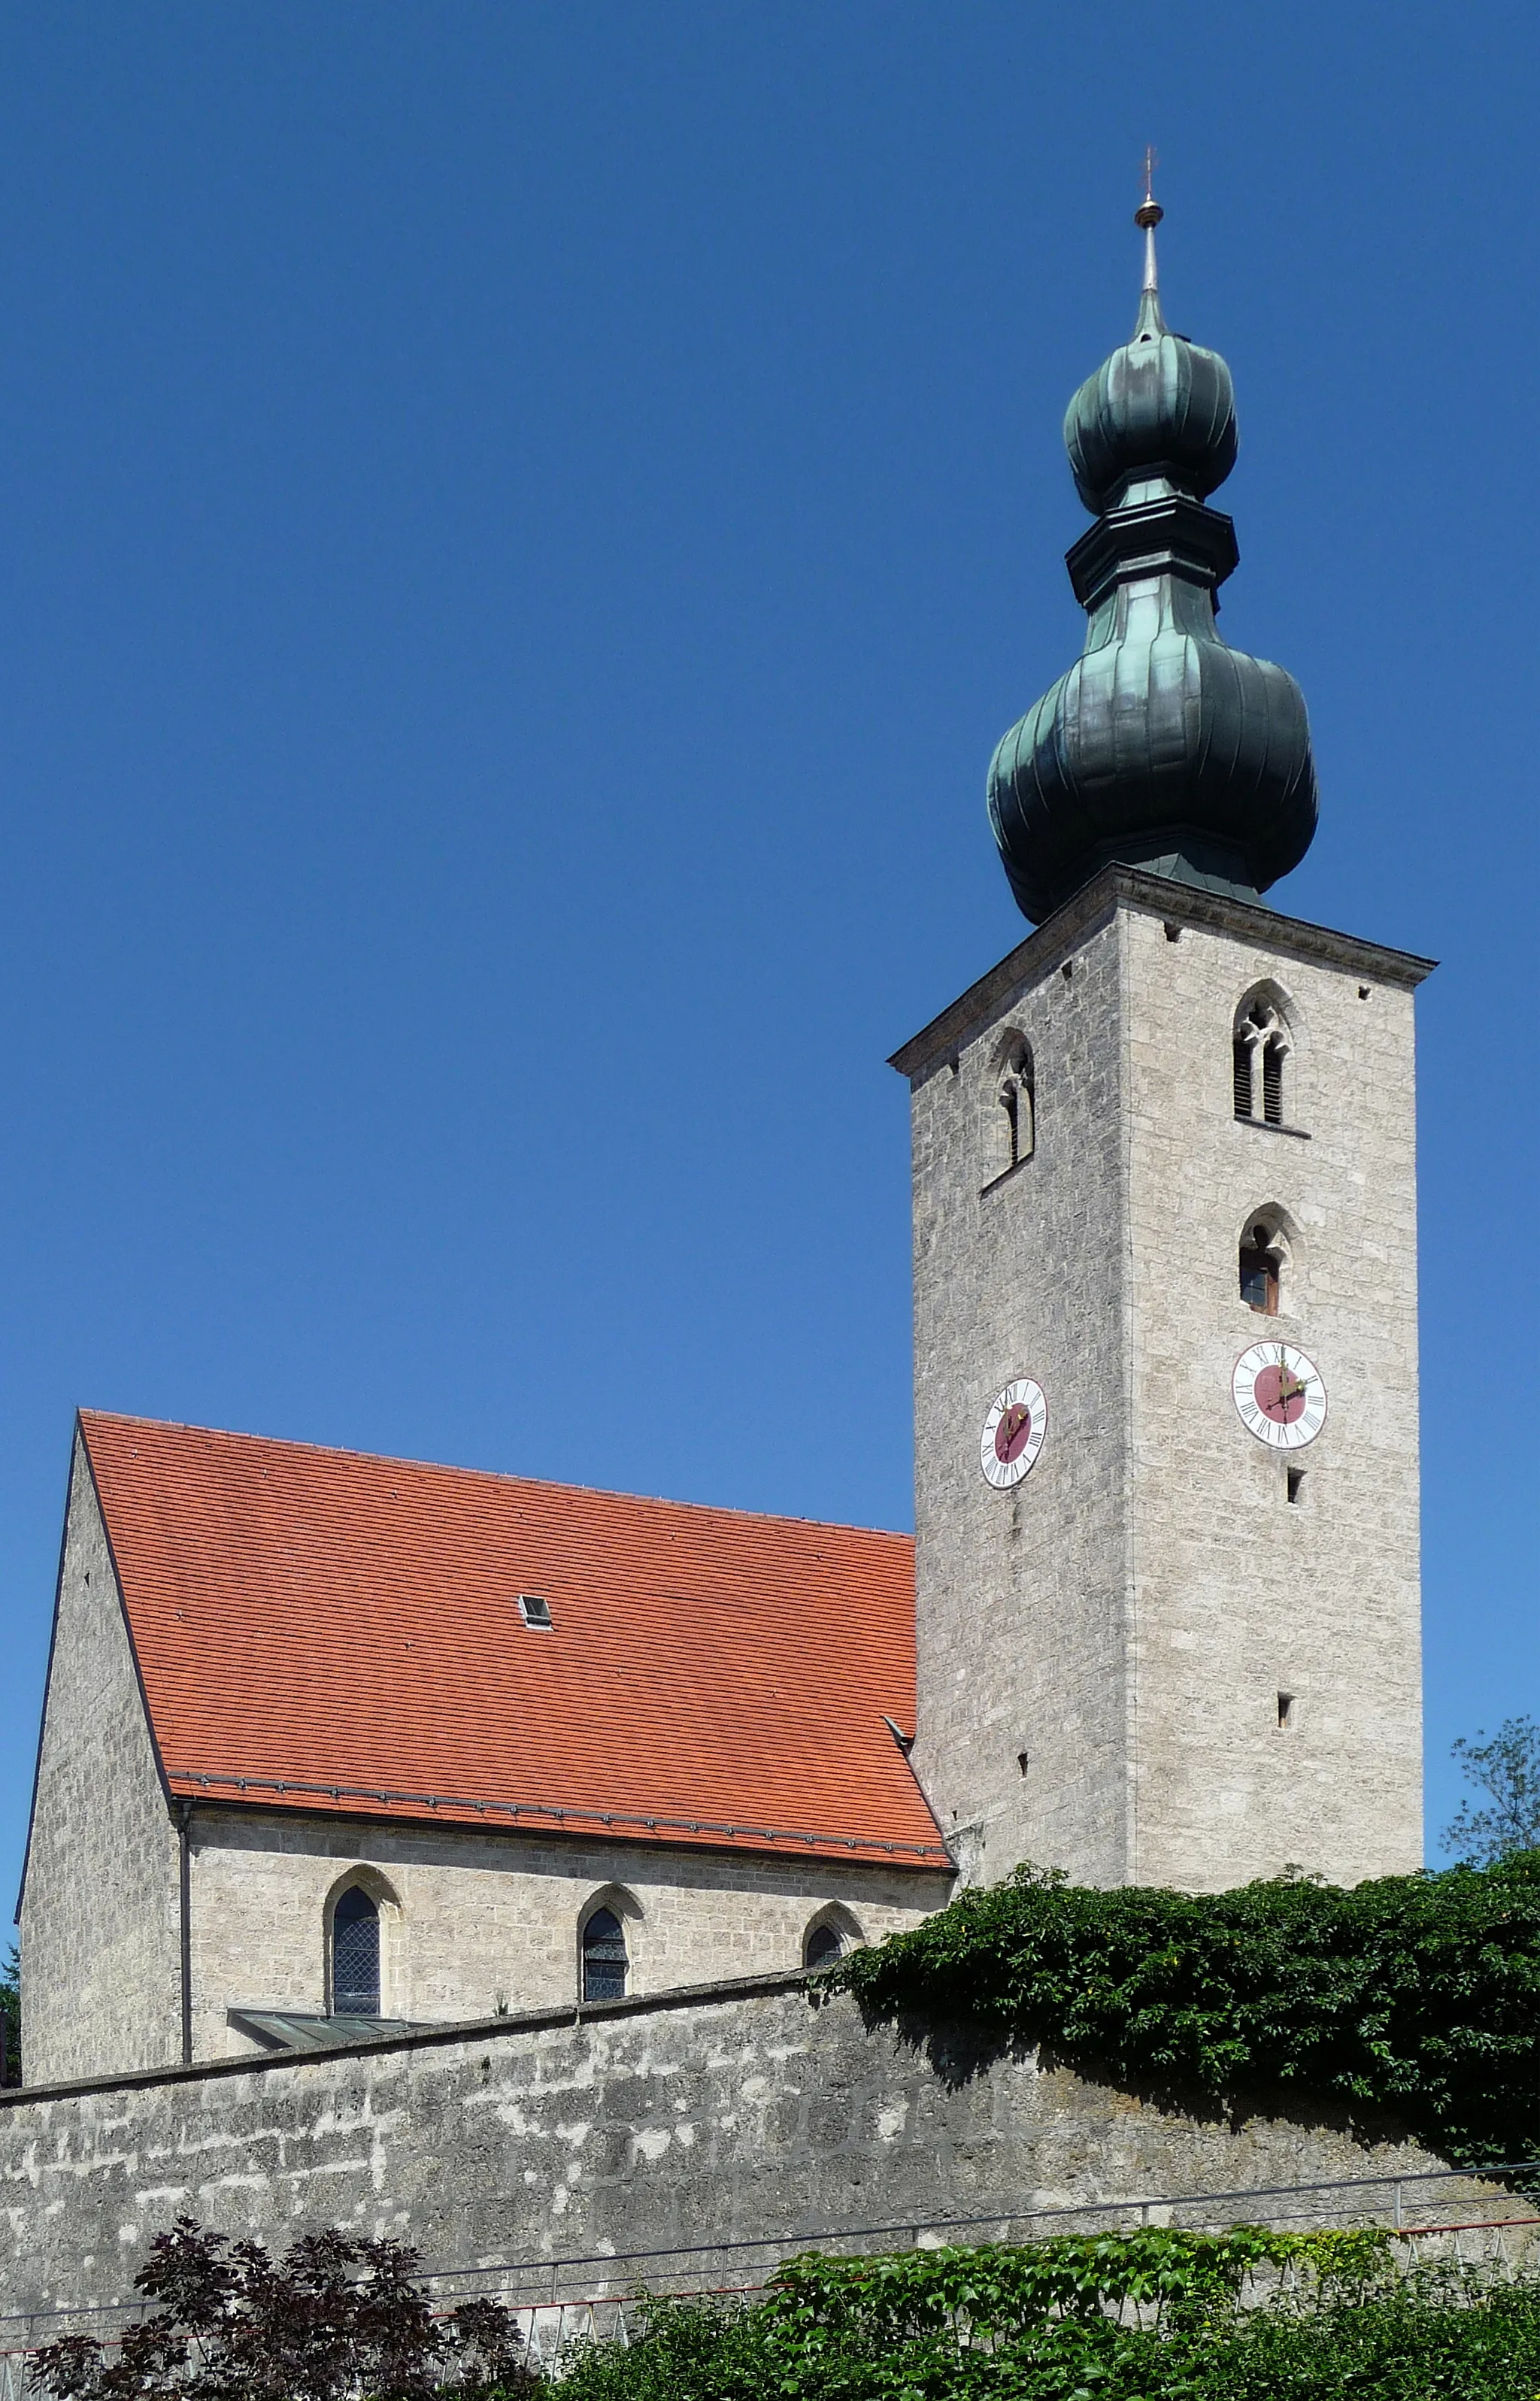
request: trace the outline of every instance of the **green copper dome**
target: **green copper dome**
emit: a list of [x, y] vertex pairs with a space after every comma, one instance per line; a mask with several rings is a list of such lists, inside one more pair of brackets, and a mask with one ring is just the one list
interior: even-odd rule
[[1113, 506], [1132, 480], [1160, 475], [1200, 501], [1222, 484], [1234, 465], [1237, 450], [1233, 386], [1224, 359], [1169, 332], [1162, 317], [1158, 290], [1145, 289], [1134, 336], [1080, 386], [1066, 413], [1064, 437], [1079, 497], [1089, 511], [1097, 514]]
[[1066, 556], [1071, 583], [1090, 620], [1082, 656], [1000, 742], [989, 775], [988, 811], [1007, 874], [1023, 913], [1039, 922], [1112, 858], [1254, 900], [1303, 857], [1316, 829], [1317, 797], [1306, 708], [1298, 683], [1282, 668], [1229, 648], [1216, 630], [1216, 591], [1239, 562], [1231, 520], [1203, 504], [1233, 466], [1237, 442], [1232, 384], [1223, 359], [1167, 331], [1161, 313], [1153, 240], [1161, 209], [1148, 197], [1135, 220], [1146, 228], [1146, 280], [1134, 335], [1079, 391], [1066, 414], [1065, 437], [1079, 492], [1097, 521]]

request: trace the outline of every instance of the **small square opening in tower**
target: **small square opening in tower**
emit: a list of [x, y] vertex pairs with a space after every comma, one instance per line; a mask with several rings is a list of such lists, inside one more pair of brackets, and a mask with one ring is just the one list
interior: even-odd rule
[[1280, 1691], [1277, 1695], [1277, 1722], [1279, 1731], [1293, 1731], [1296, 1721], [1297, 1700], [1294, 1694]]

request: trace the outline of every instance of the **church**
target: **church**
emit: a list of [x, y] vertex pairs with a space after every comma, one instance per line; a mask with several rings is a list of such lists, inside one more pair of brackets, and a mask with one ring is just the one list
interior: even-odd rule
[[20, 1916], [25, 2063], [33, 2084], [287, 2049], [826, 1963], [1030, 1860], [1084, 1882], [1214, 1889], [1294, 1867], [1346, 1884], [1422, 1863], [1413, 994], [1432, 962], [1286, 915], [1262, 898], [1304, 857], [1317, 816], [1305, 703], [1292, 677], [1219, 638], [1216, 594], [1239, 563], [1232, 521], [1208, 504], [1236, 459], [1235, 399], [1225, 361], [1164, 324], [1148, 193], [1136, 326], [1069, 403], [1065, 441], [1090, 525], [1066, 559], [1088, 624], [1083, 653], [998, 745], [987, 785], [992, 832], [1030, 934], [893, 1057], [912, 1093], [916, 1471], [914, 1540], [84, 1411], [77, 1420]]

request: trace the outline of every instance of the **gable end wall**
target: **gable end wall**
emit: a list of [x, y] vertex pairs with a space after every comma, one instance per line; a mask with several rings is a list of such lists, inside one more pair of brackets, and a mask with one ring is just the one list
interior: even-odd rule
[[166, 2065], [181, 2056], [180, 1932], [178, 1839], [160, 1780], [112, 1556], [83, 1442], [76, 1436], [21, 1922], [23, 2068], [29, 2084]]

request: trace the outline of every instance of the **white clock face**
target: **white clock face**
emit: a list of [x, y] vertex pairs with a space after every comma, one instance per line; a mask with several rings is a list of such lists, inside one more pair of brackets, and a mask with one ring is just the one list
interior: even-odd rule
[[984, 1418], [980, 1442], [980, 1464], [985, 1479], [997, 1489], [1007, 1489], [1020, 1483], [1034, 1464], [1041, 1449], [1047, 1428], [1047, 1402], [1041, 1388], [1032, 1379], [1021, 1379], [1007, 1385], [991, 1405]]
[[1305, 1447], [1319, 1434], [1327, 1415], [1327, 1395], [1321, 1375], [1307, 1354], [1280, 1340], [1253, 1344], [1237, 1361], [1232, 1375], [1232, 1395], [1237, 1411], [1251, 1434], [1275, 1450], [1295, 1450]]

